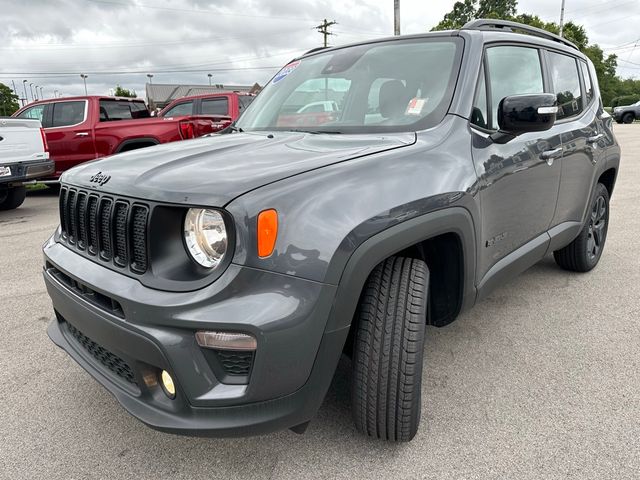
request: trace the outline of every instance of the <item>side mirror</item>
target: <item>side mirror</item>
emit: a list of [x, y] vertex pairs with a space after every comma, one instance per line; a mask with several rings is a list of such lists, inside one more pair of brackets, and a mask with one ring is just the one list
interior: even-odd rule
[[549, 129], [554, 125], [558, 108], [556, 102], [556, 95], [549, 93], [543, 93], [539, 94], [530, 94], [509, 96], [502, 99], [498, 107], [498, 119], [499, 131], [490, 137], [497, 143], [505, 143], [516, 136], [528, 132], [536, 132], [545, 131]]

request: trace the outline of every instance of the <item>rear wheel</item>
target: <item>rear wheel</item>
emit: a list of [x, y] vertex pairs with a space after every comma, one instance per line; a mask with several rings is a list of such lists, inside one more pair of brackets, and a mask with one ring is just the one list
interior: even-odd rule
[[0, 192], [0, 210], [9, 210], [17, 208], [23, 203], [26, 197], [26, 189], [23, 185], [18, 187], [11, 187], [6, 191], [3, 200], [2, 195]]
[[623, 115], [622, 120], [623, 123], [628, 124], [632, 123], [634, 120], [634, 115], [631, 113], [627, 113]]
[[603, 184], [598, 183], [587, 222], [578, 236], [572, 243], [560, 250], [554, 251], [554, 257], [557, 264], [564, 269], [579, 272], [587, 272], [594, 268], [597, 264], [602, 254], [607, 236], [609, 215], [609, 196], [608, 191]]
[[375, 268], [368, 278], [355, 319], [357, 326], [354, 339], [352, 390], [352, 410], [357, 429], [367, 435], [390, 441], [409, 441], [415, 436], [420, 421], [421, 399], [421, 384], [429, 273], [425, 262], [418, 259], [399, 257], [390, 257]]

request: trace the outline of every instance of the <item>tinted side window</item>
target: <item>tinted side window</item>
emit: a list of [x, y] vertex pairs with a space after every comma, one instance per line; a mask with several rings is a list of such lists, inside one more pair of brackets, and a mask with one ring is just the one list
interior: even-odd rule
[[503, 98], [513, 95], [544, 92], [542, 71], [538, 49], [526, 47], [499, 46], [486, 49], [486, 56], [490, 89], [490, 129], [498, 129], [497, 118], [498, 105]]
[[220, 98], [210, 99], [206, 99], [202, 101], [202, 115], [228, 115], [228, 100], [225, 96]]
[[486, 82], [485, 78], [484, 65], [482, 67], [475, 94], [475, 98], [471, 116], [471, 123], [485, 129], [488, 128], [488, 111], [486, 91]]
[[193, 102], [192, 101], [181, 103], [176, 105], [167, 111], [163, 116], [167, 117], [172, 116], [176, 116], [191, 115], [192, 113]]
[[69, 126], [81, 123], [84, 121], [85, 115], [86, 101], [70, 101], [68, 102], [55, 102], [52, 104], [53, 110], [53, 114], [52, 127], [56, 127]]
[[239, 97], [238, 95], [239, 105], [239, 111], [248, 107], [255, 97], [250, 95], [240, 95]]
[[579, 61], [581, 67], [584, 80], [585, 88], [585, 94], [586, 104], [590, 103], [594, 95], [593, 87], [591, 82], [590, 75], [588, 67], [586, 63], [582, 61]]
[[132, 118], [131, 111], [128, 102], [124, 102], [108, 100], [100, 100], [100, 121], [105, 121], [128, 120]]
[[29, 108], [20, 113], [17, 117], [27, 119], [34, 119], [39, 120], [42, 124], [43, 120], [44, 110], [45, 104], [40, 104], [42, 105], [37, 105]]
[[556, 95], [559, 109], [557, 115], [557, 119], [566, 118], [577, 114], [581, 112], [583, 108], [577, 62], [575, 58], [552, 52], [548, 53], [550, 73], [553, 85], [553, 91]]

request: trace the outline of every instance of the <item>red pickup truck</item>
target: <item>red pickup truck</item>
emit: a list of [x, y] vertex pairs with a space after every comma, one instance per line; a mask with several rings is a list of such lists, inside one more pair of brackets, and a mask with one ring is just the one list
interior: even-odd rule
[[244, 110], [254, 99], [256, 95], [242, 92], [221, 92], [184, 97], [177, 99], [170, 103], [158, 113], [158, 117], [177, 117], [187, 115], [225, 116], [229, 118], [221, 118], [214, 127], [216, 127], [212, 133], [226, 128], [231, 122], [236, 120]]
[[55, 171], [53, 175], [43, 180], [55, 180], [66, 170], [80, 163], [104, 156], [153, 145], [197, 137], [217, 130], [217, 124], [228, 117], [219, 115], [168, 117], [151, 117], [143, 100], [127, 98], [95, 96], [82, 96], [36, 101], [15, 112], [14, 117], [40, 120], [45, 132], [51, 158], [55, 163]]

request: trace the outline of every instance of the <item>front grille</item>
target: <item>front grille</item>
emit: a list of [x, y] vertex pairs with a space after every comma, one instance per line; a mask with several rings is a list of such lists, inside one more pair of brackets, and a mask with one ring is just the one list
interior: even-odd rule
[[131, 384], [137, 385], [134, 373], [128, 363], [121, 358], [100, 345], [85, 335], [70, 323], [65, 322], [70, 333], [80, 346], [95, 359], [101, 364], [113, 373]]
[[59, 204], [62, 239], [69, 246], [86, 252], [89, 256], [95, 257], [121, 268], [128, 268], [136, 274], [146, 273], [148, 266], [148, 249], [147, 245], [149, 210], [148, 205], [132, 202], [127, 199], [108, 196], [68, 187], [62, 187]]
[[217, 350], [217, 354], [226, 374], [233, 376], [248, 376], [250, 372], [253, 360], [253, 352], [239, 351], [235, 351]]

